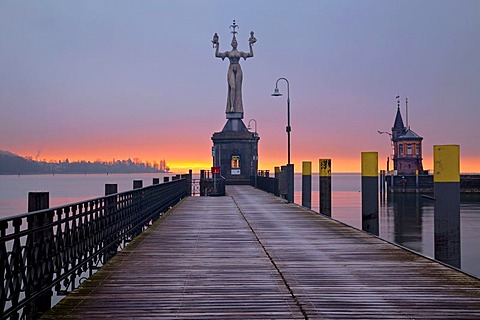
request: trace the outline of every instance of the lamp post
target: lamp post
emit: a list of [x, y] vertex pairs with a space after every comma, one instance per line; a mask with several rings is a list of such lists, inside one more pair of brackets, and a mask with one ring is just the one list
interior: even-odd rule
[[252, 169], [252, 173], [254, 177], [254, 184], [255, 188], [257, 188], [257, 184], [258, 164], [258, 140], [257, 125], [257, 121], [254, 119], [250, 119], [248, 123], [248, 130], [251, 130], [251, 122], [253, 121], [255, 125], [254, 130], [254, 140], [255, 142], [253, 150], [253, 157], [251, 165]]
[[[387, 190], [388, 188], [388, 182], [389, 181], [385, 180], [387, 175], [391, 178], [390, 184], [393, 188], [394, 183], [393, 178], [394, 180], [393, 174], [391, 174], [389, 164], [390, 166], [390, 160], [391, 158], [393, 163], [394, 159], [394, 153], [395, 155], [394, 149], [394, 145], [393, 136], [391, 132], [377, 130], [377, 131], [381, 136], [381, 134], [385, 134], [389, 136], [390, 137], [391, 145], [391, 153], [389, 157], [387, 157], [386, 170], [386, 177], [385, 174], [381, 177], [381, 183], [380, 190], [382, 194], [382, 189], [384, 191], [385, 191], [385, 184], [387, 184]], [[385, 192], [383, 192], [384, 196]]]
[[280, 80], [284, 80], [286, 82], [287, 86], [287, 125], [286, 129], [287, 135], [287, 142], [288, 160], [287, 164], [290, 165], [291, 161], [290, 152], [290, 134], [291, 130], [290, 121], [290, 106], [289, 85], [289, 81], [285, 78], [281, 78], [277, 79], [276, 84], [274, 91], [274, 93], [272, 93], [272, 96], [282, 96], [282, 93], [280, 93], [278, 87], [278, 83]]
[[291, 155], [290, 148], [291, 144], [290, 135], [291, 130], [290, 121], [290, 103], [289, 86], [289, 82], [286, 78], [282, 77], [277, 79], [274, 91], [271, 96], [282, 96], [278, 88], [278, 84], [280, 80], [284, 80], [287, 85], [287, 124], [286, 128], [287, 136], [287, 167], [286, 165], [287, 170], [286, 175], [287, 173], [287, 183], [286, 198], [288, 202], [294, 202], [294, 171], [293, 164], [291, 164]]
[[[392, 133], [386, 131], [382, 131], [378, 130], [376, 131], [380, 134], [386, 134], [390, 136], [391, 144], [391, 152], [390, 157], [392, 160], [393, 162], [394, 156], [394, 146], [393, 137]], [[387, 159], [387, 173], [389, 173], [389, 162]]]

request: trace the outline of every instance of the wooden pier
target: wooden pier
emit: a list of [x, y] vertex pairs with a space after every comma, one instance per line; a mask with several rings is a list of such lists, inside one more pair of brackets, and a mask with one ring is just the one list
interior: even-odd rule
[[44, 319], [101, 319], [105, 318], [198, 319], [361, 319], [371, 318], [392, 319], [439, 319], [444, 318], [467, 319], [480, 318], [480, 281], [476, 278], [388, 243], [378, 238], [295, 205], [285, 203], [279, 198], [248, 186], [227, 186], [227, 197], [190, 197], [183, 200], [166, 215], [127, 246], [81, 286], [44, 315]]

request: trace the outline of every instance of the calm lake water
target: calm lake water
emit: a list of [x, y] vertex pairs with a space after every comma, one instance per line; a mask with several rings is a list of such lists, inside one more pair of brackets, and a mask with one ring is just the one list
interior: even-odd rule
[[[119, 192], [133, 189], [133, 180], [143, 180], [143, 186], [152, 185], [152, 178], [159, 178], [163, 182], [163, 176], [173, 176], [169, 174], [92, 174], [88, 175], [54, 175], [0, 176], [0, 219], [27, 212], [27, 197], [29, 191], [50, 191], [50, 206], [52, 207], [98, 197], [104, 196], [104, 184], [109, 183], [117, 183]], [[394, 195], [380, 202], [380, 238], [396, 243], [433, 258], [433, 224], [434, 202], [419, 195]], [[462, 269], [480, 278], [480, 195], [461, 195], [461, 241]], [[332, 174], [332, 218], [343, 222], [361, 230], [361, 178], [359, 174]], [[312, 177], [312, 210], [319, 211], [318, 175]], [[301, 204], [301, 175], [295, 175], [295, 202]]]

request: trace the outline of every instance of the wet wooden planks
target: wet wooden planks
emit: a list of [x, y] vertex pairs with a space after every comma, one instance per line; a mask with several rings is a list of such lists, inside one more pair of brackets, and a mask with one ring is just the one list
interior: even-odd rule
[[387, 319], [440, 319], [444, 318], [467, 319], [480, 318], [480, 281], [467, 275], [378, 239], [367, 234], [294, 205], [280, 204], [278, 199], [251, 189], [232, 185], [227, 191], [234, 199], [262, 244], [278, 266], [302, 307], [311, 319], [323, 318], [356, 319], [376, 318]]
[[228, 197], [185, 199], [166, 216], [133, 242], [80, 288], [57, 305], [45, 318], [82, 318], [237, 319], [356, 319], [376, 318], [389, 319], [403, 319], [480, 318], [480, 284], [479, 280], [407, 251], [364, 233], [292, 204], [285, 204], [277, 198], [248, 186], [227, 186]]
[[211, 319], [304, 319], [290, 294], [283, 284], [280, 277], [245, 222], [231, 198], [227, 197], [186, 198], [166, 216], [161, 222], [154, 225], [122, 251], [78, 290], [71, 294], [43, 318], [57, 319], [64, 317], [69, 319], [82, 318], [99, 319], [104, 318]]

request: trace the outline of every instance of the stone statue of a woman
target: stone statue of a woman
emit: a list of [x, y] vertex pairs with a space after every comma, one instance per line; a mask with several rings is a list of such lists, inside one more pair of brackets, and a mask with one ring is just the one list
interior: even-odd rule
[[228, 119], [230, 115], [235, 118], [243, 118], [242, 87], [242, 80], [243, 76], [241, 67], [239, 63], [241, 57], [245, 59], [253, 57], [253, 45], [256, 41], [253, 31], [250, 33], [249, 44], [250, 49], [249, 52], [245, 52], [237, 50], [237, 46], [238, 44], [235, 35], [237, 32], [235, 31], [236, 25], [234, 20], [232, 27], [233, 38], [231, 43], [232, 49], [231, 51], [219, 52], [219, 40], [217, 33], [214, 34], [212, 42], [215, 49], [215, 57], [224, 59], [228, 58], [230, 62], [229, 68], [227, 74], [228, 91], [226, 109], [227, 117]]

